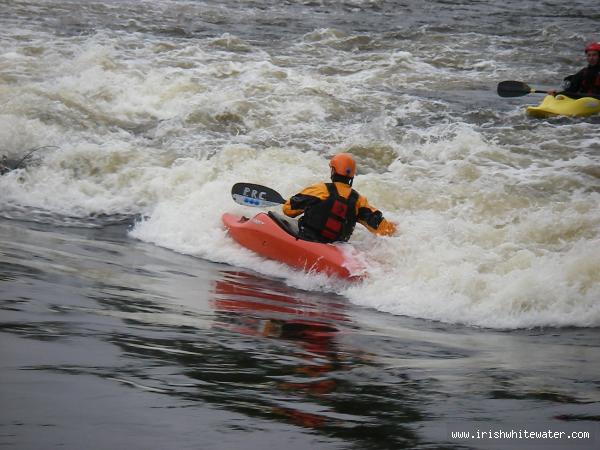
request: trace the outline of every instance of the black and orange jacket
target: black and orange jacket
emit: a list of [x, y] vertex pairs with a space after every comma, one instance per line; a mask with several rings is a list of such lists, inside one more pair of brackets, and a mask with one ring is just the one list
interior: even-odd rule
[[[319, 239], [325, 242], [340, 241], [348, 240], [354, 229], [356, 222], [360, 223], [373, 233], [386, 236], [392, 235], [396, 230], [395, 224], [383, 218], [382, 213], [370, 205], [365, 197], [357, 193], [347, 184], [340, 182], [333, 183], [320, 183], [312, 185], [287, 200], [283, 207], [283, 211], [287, 216], [294, 217], [304, 213], [300, 221], [300, 227], [311, 234], [309, 237], [315, 238], [317, 233]], [[336, 197], [339, 201], [335, 202]]]

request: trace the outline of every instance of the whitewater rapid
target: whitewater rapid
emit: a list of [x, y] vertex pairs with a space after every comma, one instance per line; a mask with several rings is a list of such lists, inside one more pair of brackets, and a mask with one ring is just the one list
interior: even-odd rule
[[[600, 326], [600, 143], [597, 119], [534, 121], [523, 116], [523, 101], [498, 99], [493, 88], [503, 78], [537, 74], [547, 84], [560, 79], [559, 71], [580, 63], [575, 57], [552, 70], [536, 59], [523, 60], [522, 35], [431, 28], [359, 31], [324, 25], [280, 35], [273, 41], [234, 30], [194, 35], [148, 31], [146, 19], [174, 3], [161, 2], [133, 21], [83, 33], [54, 34], [40, 25], [23, 31], [17, 6], [0, 37], [0, 152], [13, 163], [27, 156], [24, 166], [0, 178], [0, 213], [3, 217], [77, 226], [99, 226], [128, 218], [133, 222], [130, 236], [174, 251], [253, 270], [303, 289], [340, 293], [354, 303], [394, 314], [488, 328]], [[357, 284], [295, 272], [274, 262], [265, 261], [234, 243], [226, 234], [219, 219], [225, 211], [249, 216], [259, 211], [233, 203], [229, 193], [234, 182], [262, 183], [289, 197], [309, 184], [328, 178], [327, 159], [337, 151], [351, 151], [359, 165], [354, 187], [399, 226], [397, 236], [380, 239], [358, 228], [351, 242], [369, 260], [369, 277]], [[182, 2], [177, 6], [191, 12], [205, 6]], [[234, 13], [226, 8], [206, 7], [217, 16]], [[445, 37], [442, 54], [430, 48]], [[535, 38], [541, 40], [549, 33], [545, 28]], [[550, 45], [541, 53], [554, 54]], [[84, 14], [101, 14], [93, 8]]]

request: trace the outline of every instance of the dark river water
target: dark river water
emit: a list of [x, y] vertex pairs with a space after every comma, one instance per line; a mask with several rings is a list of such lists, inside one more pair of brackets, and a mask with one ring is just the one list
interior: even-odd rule
[[[0, 446], [8, 448], [261, 449], [271, 447], [294, 449], [600, 449], [600, 117], [535, 119], [525, 116], [525, 106], [540, 103], [542, 94], [500, 99], [495, 88], [501, 80], [521, 80], [538, 89], [553, 88], [584, 65], [584, 43], [599, 39], [597, 3], [588, 1], [270, 1], [0, 0], [0, 157], [10, 171], [0, 177]], [[327, 160], [337, 151], [351, 151], [359, 164], [354, 186], [398, 225], [398, 235], [381, 239], [358, 228], [350, 242], [366, 261], [369, 275], [357, 284], [298, 272], [245, 251], [225, 233], [220, 218], [224, 212], [249, 215], [259, 210], [233, 203], [229, 188], [240, 181], [267, 185], [288, 196], [328, 176]]]

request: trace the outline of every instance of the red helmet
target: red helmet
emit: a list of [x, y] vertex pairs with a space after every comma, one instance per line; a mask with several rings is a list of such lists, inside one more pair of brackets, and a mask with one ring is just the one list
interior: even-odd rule
[[585, 48], [585, 53], [589, 52], [590, 51], [595, 51], [600, 52], [600, 42], [592, 42], [588, 44], [587, 44]]
[[339, 153], [334, 156], [330, 161], [329, 165], [334, 173], [349, 178], [353, 178], [356, 172], [356, 164], [352, 156], [348, 153]]

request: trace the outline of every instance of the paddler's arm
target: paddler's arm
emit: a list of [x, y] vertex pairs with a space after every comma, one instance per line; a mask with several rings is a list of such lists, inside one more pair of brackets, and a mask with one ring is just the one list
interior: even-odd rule
[[282, 209], [284, 214], [290, 217], [295, 217], [303, 213], [306, 208], [328, 197], [329, 194], [326, 185], [323, 183], [319, 183], [308, 187], [299, 193], [293, 196], [283, 204]]
[[395, 223], [387, 220], [384, 218], [382, 212], [369, 205], [367, 199], [361, 195], [357, 203], [358, 210], [357, 214], [358, 222], [364, 226], [372, 233], [382, 236], [390, 236], [396, 233], [397, 228]]
[[575, 74], [565, 77], [560, 87], [564, 90], [561, 92], [556, 93], [558, 94], [562, 93], [565, 94], [570, 94], [577, 93], [581, 90], [583, 78], [583, 69]]
[[580, 90], [583, 77], [583, 70], [582, 70], [573, 75], [570, 75], [564, 78], [561, 84], [561, 92], [555, 89], [551, 89], [547, 91], [548, 94], [554, 96], [561, 94], [567, 94], [565, 95], [576, 93]]

